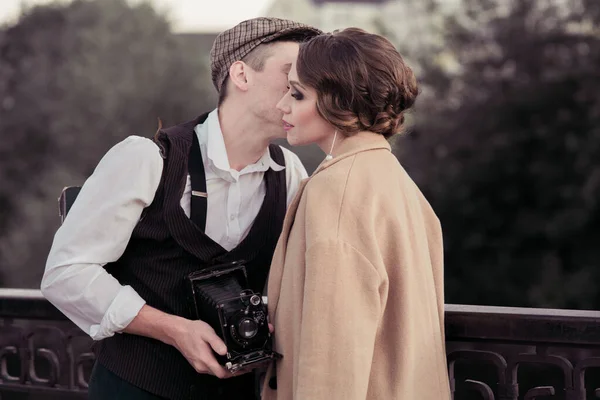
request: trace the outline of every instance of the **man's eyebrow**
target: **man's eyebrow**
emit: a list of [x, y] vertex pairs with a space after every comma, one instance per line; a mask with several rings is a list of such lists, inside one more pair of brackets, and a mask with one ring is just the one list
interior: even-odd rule
[[283, 72], [287, 74], [289, 73], [291, 69], [291, 65], [292, 65], [291, 63], [287, 63], [283, 65], [281, 69], [282, 71]]
[[301, 88], [306, 90], [306, 88], [300, 83], [296, 81], [292, 80], [290, 80], [289, 83], [290, 85], [297, 86], [301, 87]]

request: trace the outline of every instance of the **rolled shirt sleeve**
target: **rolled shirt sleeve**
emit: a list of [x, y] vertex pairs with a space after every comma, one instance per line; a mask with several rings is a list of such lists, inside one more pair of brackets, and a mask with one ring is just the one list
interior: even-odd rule
[[103, 339], [123, 330], [135, 317], [145, 302], [132, 287], [122, 285], [102, 267], [106, 264], [116, 261], [121, 257], [144, 208], [152, 203], [162, 175], [163, 161], [158, 148], [151, 140], [136, 136], [130, 136], [110, 149], [102, 159], [91, 176], [87, 179], [63, 223], [56, 233], [47, 261], [41, 285], [42, 294], [72, 321], [95, 340]]

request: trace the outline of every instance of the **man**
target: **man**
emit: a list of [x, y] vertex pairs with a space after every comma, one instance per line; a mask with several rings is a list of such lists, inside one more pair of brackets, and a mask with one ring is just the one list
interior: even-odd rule
[[[282, 114], [274, 108], [287, 89], [287, 74], [298, 53], [298, 42], [319, 34], [320, 30], [291, 21], [271, 18], [258, 18], [243, 22], [218, 36], [211, 51], [212, 80], [219, 94], [219, 108], [192, 121], [159, 131], [153, 141], [132, 135], [115, 146], [105, 155], [84, 185], [63, 224], [56, 234], [41, 285], [44, 296], [94, 339], [98, 340], [97, 359], [90, 381], [89, 399], [254, 399], [254, 377], [250, 374], [233, 377], [216, 361], [213, 351], [222, 355], [226, 353], [225, 344], [207, 323], [193, 320], [187, 302], [186, 275], [210, 265], [245, 259], [251, 289], [262, 292], [275, 245], [281, 229], [286, 207], [306, 173], [300, 161], [293, 153], [268, 143], [283, 135]], [[194, 178], [203, 167], [205, 177], [199, 182], [207, 187], [200, 193]]]

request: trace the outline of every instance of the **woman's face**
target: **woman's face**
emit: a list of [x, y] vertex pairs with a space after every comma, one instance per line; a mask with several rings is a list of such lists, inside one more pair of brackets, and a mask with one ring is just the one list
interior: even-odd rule
[[314, 89], [303, 85], [298, 78], [296, 67], [296, 62], [293, 62], [288, 77], [288, 83], [289, 89], [277, 105], [277, 109], [283, 112], [283, 126], [287, 133], [287, 140], [292, 146], [316, 143], [326, 152], [325, 148], [330, 149], [326, 146], [330, 141], [335, 129], [335, 128], [319, 115], [316, 106], [317, 94]]

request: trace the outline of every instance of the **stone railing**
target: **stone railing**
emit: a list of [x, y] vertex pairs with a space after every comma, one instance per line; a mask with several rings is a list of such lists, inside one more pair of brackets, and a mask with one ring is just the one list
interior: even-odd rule
[[600, 312], [567, 310], [446, 305], [446, 339], [449, 373], [455, 399], [515, 400], [520, 399], [549, 399], [580, 400], [600, 398], [600, 327]]
[[38, 290], [0, 289], [0, 399], [13, 398], [9, 393], [27, 392], [30, 399], [87, 399], [87, 384], [94, 357], [91, 351], [92, 340], [62, 315], [59, 311], [46, 301]]
[[[566, 310], [446, 305], [446, 338], [449, 372], [454, 400], [510, 400], [533, 399], [579, 400], [600, 398], [600, 312]], [[94, 358], [91, 349], [92, 341], [43, 298], [37, 290], [0, 289], [0, 399], [11, 398], [9, 393], [29, 393], [28, 399], [85, 399], [88, 380]]]

